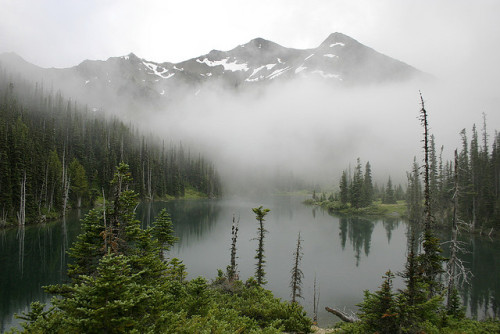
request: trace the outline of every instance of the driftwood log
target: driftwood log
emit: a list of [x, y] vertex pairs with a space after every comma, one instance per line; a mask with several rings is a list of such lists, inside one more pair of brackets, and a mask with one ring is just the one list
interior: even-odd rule
[[345, 322], [349, 322], [351, 323], [359, 321], [359, 319], [355, 316], [353, 316], [349, 315], [342, 311], [335, 309], [333, 309], [329, 307], [325, 307], [325, 310], [335, 315]]

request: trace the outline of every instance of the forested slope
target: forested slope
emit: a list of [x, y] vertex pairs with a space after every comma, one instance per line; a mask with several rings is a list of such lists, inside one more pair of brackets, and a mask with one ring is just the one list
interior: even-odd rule
[[220, 182], [214, 166], [199, 155], [192, 156], [179, 144], [166, 143], [158, 138], [142, 134], [136, 129], [115, 118], [106, 116], [100, 111], [92, 110], [45, 87], [43, 83], [32, 83], [18, 76], [10, 75], [0, 67], [0, 225], [19, 223], [30, 223], [61, 215], [63, 208], [92, 205], [98, 197], [109, 196], [109, 182], [112, 178], [114, 168], [121, 162], [127, 163], [135, 180], [131, 187], [143, 198], [183, 197], [187, 188], [210, 197], [217, 197], [220, 193]]

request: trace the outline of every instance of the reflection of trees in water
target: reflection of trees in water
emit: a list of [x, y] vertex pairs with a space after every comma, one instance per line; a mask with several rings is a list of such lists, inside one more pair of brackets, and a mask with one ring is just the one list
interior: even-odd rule
[[370, 251], [371, 239], [372, 234], [375, 224], [374, 222], [367, 219], [356, 217], [341, 217], [339, 226], [340, 230], [341, 244], [343, 249], [345, 248], [346, 240], [349, 239], [355, 253], [356, 263], [358, 267], [361, 256], [362, 249], [364, 251], [365, 255], [368, 256]]
[[199, 200], [195, 201], [183, 200], [176, 200], [165, 202], [144, 202], [140, 204], [137, 210], [137, 216], [141, 221], [143, 227], [149, 227], [154, 221], [159, 212], [164, 208], [166, 208], [172, 219], [174, 225], [175, 235], [180, 238], [179, 242], [179, 246], [188, 246], [191, 238], [194, 236], [197, 240], [205, 233], [211, 230], [216, 225], [221, 209], [216, 201], [208, 200]]
[[390, 243], [392, 236], [392, 231], [398, 227], [399, 227], [401, 220], [398, 218], [383, 218], [382, 221], [382, 223], [386, 232], [388, 243]]
[[[464, 243], [465, 253], [460, 253], [459, 257], [464, 263], [466, 268], [470, 270], [473, 275], [470, 279], [470, 284], [464, 284], [458, 287], [461, 296], [470, 316], [476, 319], [480, 319], [492, 317], [500, 318], [500, 242], [497, 240], [494, 241], [484, 237], [464, 234], [460, 237]], [[443, 254], [445, 257], [449, 256], [449, 245], [448, 243], [443, 246]], [[440, 237], [442, 241], [450, 240], [450, 233], [441, 233]]]
[[490, 242], [478, 236], [473, 236], [467, 244], [467, 249], [469, 253], [461, 255], [461, 258], [466, 262], [466, 266], [474, 275], [471, 280], [471, 285], [465, 285], [462, 290], [461, 294], [465, 304], [469, 308], [471, 316], [475, 318], [485, 318], [494, 316], [496, 317], [500, 316], [498, 307], [500, 300], [500, 246], [498, 242]]
[[34, 226], [27, 226], [20, 229], [13, 229], [3, 230], [0, 240], [0, 267], [2, 271], [0, 278], [0, 332], [7, 330], [10, 325], [13, 313], [19, 313], [25, 310], [34, 299], [47, 303], [50, 297], [43, 292], [42, 286], [61, 282], [66, 279], [67, 250], [69, 245], [75, 238], [80, 229], [78, 217], [68, 216], [66, 223], [56, 222]]

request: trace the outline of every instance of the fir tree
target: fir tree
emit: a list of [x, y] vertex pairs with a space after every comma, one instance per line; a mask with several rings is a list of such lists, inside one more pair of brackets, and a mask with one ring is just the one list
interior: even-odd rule
[[76, 158], [74, 158], [69, 167], [69, 171], [71, 182], [71, 189], [72, 193], [76, 195], [76, 207], [79, 208], [82, 206], [82, 198], [87, 194], [88, 188], [88, 183], [85, 170], [84, 168]]
[[427, 286], [429, 299], [441, 290], [442, 286], [439, 280], [439, 275], [443, 272], [442, 263], [444, 259], [441, 255], [442, 251], [439, 244], [439, 239], [433, 234], [433, 217], [431, 209], [430, 186], [430, 174], [429, 151], [429, 140], [427, 114], [422, 96], [421, 97], [422, 106], [420, 114], [421, 123], [424, 129], [424, 188], [424, 228], [423, 253], [418, 256], [419, 265], [422, 273], [422, 280]]
[[300, 236], [300, 232], [299, 231], [296, 246], [296, 248], [293, 254], [293, 266], [291, 270], [291, 274], [290, 287], [292, 290], [291, 294], [292, 300], [291, 298], [292, 303], [297, 302], [297, 298], [302, 298], [302, 280], [304, 276], [303, 272], [300, 268], [300, 262], [302, 258], [303, 254], [302, 247], [302, 240]]
[[357, 162], [357, 164], [355, 168], [352, 182], [349, 193], [351, 206], [355, 208], [359, 208], [362, 207], [362, 192], [364, 180], [363, 182], [363, 177], [360, 160], [358, 157]]
[[372, 179], [371, 170], [371, 166], [369, 162], [367, 162], [365, 167], [365, 171], [363, 180], [362, 197], [362, 207], [366, 207], [372, 204], [373, 198], [373, 192], [374, 194]]
[[174, 231], [173, 224], [171, 218], [166, 209], [162, 209], [158, 215], [153, 225], [152, 232], [153, 237], [158, 241], [159, 245], [159, 255], [162, 260], [164, 260], [164, 252], [170, 250], [174, 243], [178, 241], [178, 238], [174, 236]]
[[392, 183], [391, 179], [389, 176], [388, 180], [384, 195], [382, 201], [383, 204], [396, 204], [396, 201], [394, 189]]
[[256, 215], [256, 219], [259, 223], [258, 232], [258, 247], [256, 251], [257, 253], [255, 257], [257, 260], [255, 276], [257, 281], [257, 284], [260, 285], [266, 284], [264, 266], [265, 266], [264, 245], [264, 239], [265, 235], [268, 231], [264, 227], [264, 223], [265, 219], [264, 218], [271, 209], [264, 209], [261, 205], [260, 207], [251, 209]]
[[347, 174], [345, 170], [342, 173], [342, 174], [340, 182], [340, 201], [343, 206], [347, 205], [349, 200], [349, 189], [348, 185]]
[[414, 159], [412, 172], [407, 174], [408, 181], [407, 194], [407, 201], [406, 199], [408, 215], [410, 222], [417, 223], [422, 222], [423, 213], [422, 200], [422, 192], [421, 187], [419, 167], [415, 157]]
[[376, 332], [385, 333], [397, 333], [399, 329], [399, 316], [395, 296], [392, 290], [392, 281], [394, 276], [390, 270], [383, 276], [384, 281], [379, 290], [374, 293], [370, 293], [369, 291], [365, 291], [364, 301], [359, 305], [361, 313], [360, 317], [366, 326], [366, 330], [372, 333]]

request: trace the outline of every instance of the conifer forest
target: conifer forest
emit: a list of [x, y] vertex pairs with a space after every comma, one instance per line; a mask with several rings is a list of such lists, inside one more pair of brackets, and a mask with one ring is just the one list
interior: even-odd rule
[[[275, 20], [268, 26], [281, 26], [290, 47], [258, 37], [225, 51], [214, 50], [193, 58], [151, 61], [131, 53], [94, 61], [121, 39], [148, 40], [148, 47], [139, 48], [146, 56], [149, 47], [160, 45], [163, 56], [178, 51], [172, 34], [156, 25], [156, 21], [168, 24], [187, 10], [173, 11], [180, 1], [150, 12], [158, 3], [148, 0], [141, 10], [150, 14], [146, 31], [141, 28], [138, 9], [125, 0], [104, 15], [81, 16], [93, 23], [111, 15], [118, 22], [123, 5], [135, 18], [123, 21], [113, 40], [85, 46], [91, 57], [70, 68], [37, 66], [56, 58], [55, 51], [32, 63], [13, 52], [4, 52], [4, 39], [12, 45], [37, 35], [30, 21], [39, 5], [11, 1], [0, 9], [0, 268], [0, 333], [217, 333], [355, 333], [413, 334], [422, 333], [500, 333], [500, 134], [498, 130], [498, 53], [480, 54], [476, 43], [488, 50], [496, 39], [466, 32], [477, 28], [462, 17], [485, 16], [484, 29], [498, 26], [498, 16], [483, 3], [465, 14], [466, 2], [447, 7], [436, 26], [452, 15], [463, 31], [454, 39], [427, 31], [420, 23], [433, 18], [414, 5], [397, 10], [397, 27], [413, 20], [415, 10], [424, 15], [414, 33], [395, 44], [386, 42], [400, 33], [388, 24], [391, 37], [378, 32], [388, 13], [338, 17], [329, 1], [318, 1], [323, 5], [314, 14], [325, 18], [329, 30], [333, 20], [361, 21], [376, 32], [359, 36], [381, 48], [397, 50], [425, 71], [379, 52], [342, 33], [333, 31], [317, 45], [301, 46], [303, 20], [290, 32]], [[247, 6], [234, 23], [219, 4], [204, 4], [224, 13], [223, 19], [200, 4], [188, 9], [191, 16], [210, 16], [209, 24], [192, 23], [199, 39], [188, 43], [203, 48], [204, 32], [227, 19], [228, 25], [213, 36], [231, 35], [256, 11], [267, 21], [267, 10], [257, 2]], [[5, 16], [3, 7], [27, 14], [20, 39], [15, 29], [2, 31], [16, 20]], [[306, 14], [305, 6], [289, 1], [286, 10]], [[461, 49], [440, 55], [458, 40]], [[63, 39], [80, 55], [75, 44], [65, 35]], [[181, 25], [169, 29], [182, 37]], [[290, 16], [281, 7], [279, 21]], [[448, 59], [434, 68], [432, 59]], [[309, 26], [321, 22], [307, 15]], [[358, 7], [376, 9], [367, 1]], [[265, 4], [278, 13], [274, 2]], [[98, 12], [92, 1], [87, 5]]]

